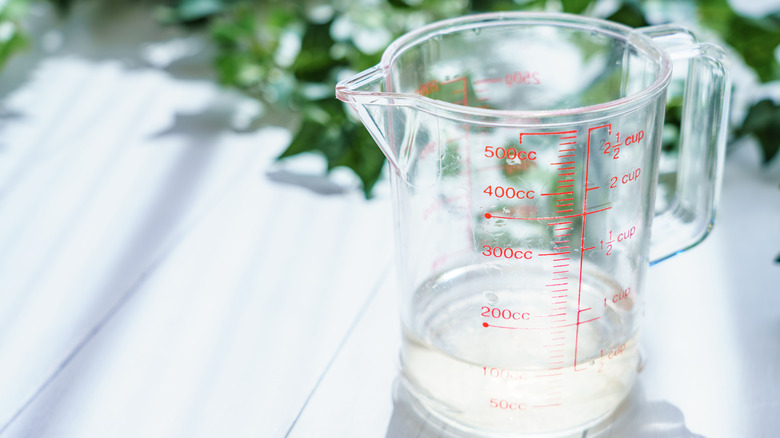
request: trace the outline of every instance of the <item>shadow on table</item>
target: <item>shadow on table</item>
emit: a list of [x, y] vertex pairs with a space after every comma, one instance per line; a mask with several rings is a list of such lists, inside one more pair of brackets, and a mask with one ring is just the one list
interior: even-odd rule
[[[646, 401], [641, 384], [637, 384], [627, 398], [609, 418], [586, 431], [571, 435], [571, 438], [620, 438], [624, 437], [639, 438], [703, 438], [702, 436], [691, 433], [685, 425], [683, 413], [676, 406], [664, 401]], [[386, 434], [386, 438], [477, 438], [481, 436], [454, 428], [424, 410], [403, 385], [396, 382], [394, 397], [394, 410]]]

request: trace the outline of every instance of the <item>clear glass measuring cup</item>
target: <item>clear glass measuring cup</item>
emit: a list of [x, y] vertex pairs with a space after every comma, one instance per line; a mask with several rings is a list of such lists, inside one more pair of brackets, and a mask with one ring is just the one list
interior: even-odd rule
[[[729, 86], [727, 61], [722, 49], [697, 42], [687, 30], [669, 26], [634, 29], [606, 21], [563, 14], [498, 13], [464, 17], [435, 23], [401, 37], [386, 50], [380, 64], [338, 84], [337, 97], [351, 105], [390, 161], [403, 329], [401, 382], [428, 411], [459, 427], [483, 434], [562, 434], [585, 429], [609, 415], [626, 396], [635, 378], [639, 361], [637, 339], [643, 307], [643, 282], [648, 266], [700, 242], [711, 228], [725, 141]], [[672, 204], [659, 215], [654, 210], [666, 93], [673, 67], [687, 69], [678, 175]]]

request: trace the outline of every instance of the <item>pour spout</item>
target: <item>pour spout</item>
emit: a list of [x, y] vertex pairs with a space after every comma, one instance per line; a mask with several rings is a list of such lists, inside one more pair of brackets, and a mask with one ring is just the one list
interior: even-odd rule
[[377, 65], [366, 70], [349, 79], [339, 82], [336, 87], [336, 97], [352, 107], [360, 120], [369, 132], [391, 164], [396, 168], [400, 168], [396, 149], [388, 137], [392, 118], [393, 107], [408, 107], [412, 105], [413, 96], [390, 92], [387, 80], [387, 69]]

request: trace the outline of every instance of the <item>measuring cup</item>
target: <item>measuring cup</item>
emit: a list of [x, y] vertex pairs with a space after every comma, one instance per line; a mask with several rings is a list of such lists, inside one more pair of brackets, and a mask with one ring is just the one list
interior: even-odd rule
[[[386, 155], [391, 169], [403, 333], [401, 383], [427, 410], [457, 427], [484, 435], [556, 435], [584, 430], [607, 417], [623, 400], [634, 382], [640, 358], [637, 341], [643, 309], [643, 284], [648, 266], [698, 243], [709, 232], [713, 219], [724, 150], [729, 89], [728, 64], [722, 49], [699, 42], [685, 29], [666, 26], [634, 29], [607, 21], [564, 14], [528, 13], [497, 13], [469, 16], [435, 23], [403, 36], [388, 47], [380, 64], [336, 85], [337, 97], [350, 104]], [[669, 208], [657, 215], [654, 209], [665, 105], [673, 65], [686, 71], [680, 153], [675, 193]]]

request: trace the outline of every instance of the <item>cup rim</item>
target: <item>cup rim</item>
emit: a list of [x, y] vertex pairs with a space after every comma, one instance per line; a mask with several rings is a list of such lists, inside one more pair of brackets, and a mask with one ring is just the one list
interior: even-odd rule
[[659, 63], [660, 69], [654, 81], [646, 87], [632, 94], [616, 99], [586, 106], [549, 110], [502, 110], [467, 106], [448, 102], [412, 93], [399, 93], [391, 91], [371, 93], [369, 94], [387, 95], [414, 99], [449, 113], [458, 118], [465, 116], [488, 118], [505, 118], [522, 119], [547, 118], [559, 116], [591, 115], [614, 109], [630, 109], [644, 105], [666, 89], [672, 74], [672, 61], [667, 52], [659, 47], [650, 37], [637, 29], [607, 20], [564, 13], [510, 11], [473, 14], [434, 22], [404, 34], [392, 42], [385, 50], [377, 67], [388, 80], [392, 64], [402, 53], [433, 36], [473, 29], [476, 27], [503, 26], [518, 24], [550, 25], [595, 30], [614, 38], [622, 40]]

